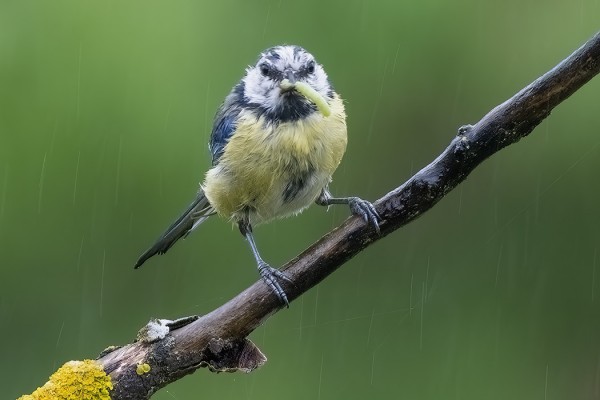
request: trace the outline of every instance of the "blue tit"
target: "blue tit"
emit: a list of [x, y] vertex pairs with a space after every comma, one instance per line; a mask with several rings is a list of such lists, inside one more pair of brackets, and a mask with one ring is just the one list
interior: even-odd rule
[[347, 141], [346, 116], [342, 99], [333, 89], [323, 68], [310, 53], [298, 46], [284, 45], [270, 48], [261, 53], [256, 64], [247, 68], [244, 77], [231, 91], [216, 113], [209, 144], [212, 164], [194, 200], [184, 212], [148, 250], [139, 257], [135, 269], [155, 254], [164, 254], [178, 239], [185, 237], [209, 217], [217, 214], [237, 224], [241, 233], [248, 241], [261, 277], [284, 305], [289, 306], [287, 295], [280, 284], [291, 281], [284, 273], [268, 265], [259, 254], [253, 235], [253, 226], [278, 218], [298, 214], [314, 202], [319, 205], [347, 204], [353, 214], [359, 215], [377, 231], [379, 217], [372, 204], [357, 197], [333, 198], [328, 189], [328, 185], [345, 152]]

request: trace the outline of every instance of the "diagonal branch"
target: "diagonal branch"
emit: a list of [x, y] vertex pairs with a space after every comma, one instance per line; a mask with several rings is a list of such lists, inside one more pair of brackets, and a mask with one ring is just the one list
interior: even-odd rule
[[[447, 148], [432, 162], [403, 184], [377, 201], [375, 205], [382, 218], [380, 236], [357, 218], [351, 217], [283, 267], [294, 283], [284, 288], [291, 301], [317, 284], [364, 248], [413, 220], [428, 210], [461, 182], [484, 160], [496, 152], [528, 135], [558, 105], [600, 72], [600, 32], [562, 62], [509, 99], [492, 110], [474, 125], [463, 126]], [[144, 335], [137, 342], [104, 354], [99, 360], [106, 372], [110, 374], [114, 385], [112, 399], [147, 399], [157, 390], [204, 365], [217, 371], [250, 370], [264, 364], [265, 356], [245, 337], [281, 308], [281, 303], [263, 283], [259, 281], [219, 308], [182, 327], [173, 327], [167, 335]], [[148, 364], [150, 371], [145, 374], [136, 373], [136, 365]], [[146, 331], [153, 327], [149, 324]]]

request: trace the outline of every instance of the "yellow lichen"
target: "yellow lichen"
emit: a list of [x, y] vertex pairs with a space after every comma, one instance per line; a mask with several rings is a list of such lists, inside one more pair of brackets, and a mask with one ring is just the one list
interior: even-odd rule
[[99, 400], [110, 400], [110, 396], [109, 392], [113, 387], [110, 377], [103, 370], [101, 365], [97, 362], [93, 360], [85, 360], [83, 361], [71, 361], [66, 363], [53, 374], [45, 385], [37, 389], [30, 395], [21, 396], [18, 400], [78, 400], [82, 399]]
[[144, 363], [142, 364], [138, 364], [136, 369], [136, 373], [141, 376], [149, 372], [150, 372], [151, 368], [149, 364], [148, 363]]

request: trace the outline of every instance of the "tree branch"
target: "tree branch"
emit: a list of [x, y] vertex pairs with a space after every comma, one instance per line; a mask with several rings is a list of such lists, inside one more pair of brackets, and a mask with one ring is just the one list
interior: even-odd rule
[[[282, 267], [294, 283], [284, 288], [291, 301], [317, 284], [364, 248], [415, 219], [428, 210], [467, 177], [471, 171], [492, 154], [528, 135], [558, 105], [600, 72], [600, 32], [580, 48], [547, 73], [492, 110], [474, 125], [463, 126], [447, 148], [431, 163], [417, 173], [405, 183], [378, 200], [375, 205], [382, 218], [380, 236], [356, 217], [350, 218]], [[264, 355], [245, 337], [281, 308], [281, 304], [263, 282], [259, 281], [221, 307], [181, 327], [171, 326], [171, 330], [166, 329], [165, 321], [156, 321], [149, 324], [137, 342], [103, 354], [98, 360], [112, 379], [114, 389], [111, 394], [113, 399], [147, 399], [157, 390], [204, 365], [215, 371], [251, 370], [265, 363]], [[141, 375], [136, 370], [136, 365], [148, 364], [150, 371]]]

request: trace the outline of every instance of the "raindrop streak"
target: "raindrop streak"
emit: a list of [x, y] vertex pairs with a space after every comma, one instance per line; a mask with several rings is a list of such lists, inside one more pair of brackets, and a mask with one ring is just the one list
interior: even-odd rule
[[314, 319], [314, 324], [316, 327], [317, 323], [317, 312], [318, 304], [319, 292], [319, 288], [317, 285], [316, 292], [315, 302]]
[[493, 208], [494, 212], [493, 217], [494, 226], [498, 226], [499, 222], [499, 215], [498, 200], [495, 196], [493, 203]]
[[510, 218], [499, 228], [494, 231], [490, 236], [486, 242], [486, 244], [490, 242], [497, 234], [505, 229], [520, 216], [528, 211], [536, 202], [558, 182], [563, 178], [572, 170], [582, 162], [592, 153], [600, 146], [600, 140], [583, 153], [581, 157], [568, 167], [560, 174], [548, 185], [540, 192], [538, 196], [522, 209], [516, 213]]
[[500, 250], [498, 255], [497, 266], [496, 270], [495, 283], [494, 288], [496, 288], [498, 284], [499, 272], [500, 272], [501, 260], [503, 248], [503, 245], [501, 245]]
[[159, 173], [158, 188], [159, 186], [159, 197], [162, 198], [164, 194], [163, 186], [164, 178], [163, 180], [164, 175], [164, 171], [162, 169]]
[[[165, 158], [164, 156], [161, 160], [162, 162], [160, 173], [159, 171], [159, 195], [162, 199], [164, 191], [164, 173], [167, 169], [168, 162], [170, 157], [172, 153], [170, 150]], [[165, 137], [168, 137], [167, 132], [170, 116], [172, 104], [172, 100], [168, 106], [163, 127], [163, 132], [164, 130]]]
[[266, 335], [267, 329], [267, 325], [266, 323], [263, 327], [262, 334], [263, 332], [262, 337], [261, 346], [264, 346], [266, 342]]
[[58, 348], [59, 344], [62, 334], [64, 327], [65, 323], [63, 320], [61, 327], [59, 331], [59, 333], [56, 344], [56, 348]]
[[399, 43], [397, 48], [394, 59], [392, 70], [392, 74], [394, 74], [396, 68], [399, 52], [401, 47], [401, 43]]
[[102, 316], [103, 306], [103, 289], [104, 283], [105, 265], [106, 255], [106, 251], [104, 248], [103, 253], [102, 270], [101, 279], [100, 298], [100, 316]]
[[544, 171], [540, 171], [537, 179], [536, 186], [536, 190], [534, 199], [534, 221], [538, 221], [539, 217], [540, 201], [541, 183], [542, 179], [542, 172]]
[[80, 90], [81, 72], [81, 68], [82, 48], [82, 44], [81, 40], [79, 44], [78, 61], [78, 68], [77, 83], [76, 104], [76, 121], [79, 121], [80, 109]]
[[454, 121], [458, 112], [461, 96], [462, 92], [463, 80], [463, 75], [461, 74], [458, 79], [455, 94], [453, 101], [453, 106], [451, 114], [451, 120]]
[[83, 245], [84, 241], [84, 236], [82, 236], [78, 257], [77, 266], [77, 270], [79, 273], [80, 269], [81, 261]]
[[592, 303], [594, 302], [595, 294], [595, 278], [596, 272], [595, 274], [596, 269], [597, 249], [596, 247], [594, 250], [593, 264], [592, 275], [592, 282], [591, 295], [591, 299]]
[[8, 164], [5, 169], [4, 176], [3, 188], [2, 193], [2, 198], [0, 202], [0, 219], [2, 219], [4, 214], [6, 201], [6, 197], [8, 180]]
[[179, 398], [177, 397], [171, 393], [167, 390], [165, 390], [166, 393], [174, 399], [178, 400], [177, 399]]
[[133, 212], [130, 213], [129, 224], [129, 233], [130, 235], [133, 231], [132, 229], [133, 227], [133, 216], [134, 216]]
[[423, 346], [423, 320], [424, 308], [425, 302], [424, 304], [425, 296], [425, 282], [423, 282], [422, 285], [422, 297], [421, 301], [420, 330], [420, 350], [422, 350]]
[[373, 383], [374, 372], [375, 356], [375, 352], [373, 352], [372, 357], [371, 373], [370, 384], [372, 387]]
[[461, 215], [462, 207], [463, 197], [463, 193], [464, 185], [461, 185], [459, 191], [459, 200], [458, 213], [459, 217]]
[[47, 153], [45, 153], [44, 156], [41, 171], [39, 185], [38, 209], [38, 213], [41, 213], [42, 193], [43, 191], [43, 181], [44, 177], [46, 160], [47, 156]]
[[205, 99], [204, 116], [205, 126], [204, 135], [205, 133], [205, 138], [204, 142], [208, 142], [207, 138], [209, 137], [207, 136], [211, 130], [210, 123], [208, 116], [208, 106], [210, 94], [210, 80], [207, 84], [206, 94]]
[[119, 204], [118, 203], [119, 191], [120, 171], [121, 169], [122, 147], [122, 134], [119, 138], [119, 146], [117, 164], [116, 178], [115, 191], [115, 205]]
[[322, 354], [320, 369], [319, 381], [318, 394], [318, 399], [321, 399], [321, 389], [322, 383], [323, 367], [324, 355]]
[[383, 93], [385, 78], [389, 62], [389, 57], [385, 63], [380, 85], [378, 96], [375, 102], [368, 131], [367, 137], [367, 141], [370, 142], [372, 136], [373, 128], [375, 124], [375, 120], [377, 115], [377, 111], [379, 107], [381, 98]]
[[73, 197], [73, 204], [75, 204], [76, 198], [77, 185], [80, 162], [81, 151], [79, 151], [78, 154], [77, 163], [76, 167], [74, 184]]
[[425, 290], [425, 302], [428, 298], [428, 294], [429, 296], [428, 289], [428, 282], [430, 263], [430, 256], [428, 256], [427, 268], [426, 271]]
[[54, 147], [55, 140], [57, 129], [58, 131], [58, 117], [56, 117], [55, 120], [52, 132], [52, 134], [49, 149], [49, 154], [52, 155]]
[[171, 111], [172, 105], [172, 100], [169, 104], [166, 115], [164, 124], [163, 129], [165, 136], [167, 135], [168, 131], [168, 126], [170, 118]]
[[270, 3], [267, 10], [266, 17], [263, 32], [262, 36], [263, 42], [266, 35], [267, 27], [269, 22], [271, 10], [271, 6]]
[[301, 296], [301, 300], [300, 317], [300, 321], [299, 326], [300, 324], [299, 333], [299, 340], [302, 340], [302, 334], [303, 322], [304, 304], [304, 296]]
[[544, 400], [547, 400], [547, 396], [548, 380], [548, 363], [546, 366], [545, 381], [544, 396]]
[[412, 314], [413, 307], [412, 302], [413, 289], [413, 285], [414, 273], [412, 273], [411, 276], [410, 286], [409, 305], [409, 316], [413, 315]]
[[373, 308], [371, 315], [369, 327], [368, 332], [367, 342], [367, 346], [369, 345], [371, 334], [373, 322], [374, 317], [375, 313], [375, 309]]
[[[311, 328], [328, 326], [334, 324], [338, 324], [353, 321], [361, 320], [365, 320], [371, 318], [371, 314], [367, 315], [360, 315], [352, 317], [335, 320], [331, 320], [317, 324], [313, 324], [302, 326], [305, 328]], [[377, 313], [374, 313], [373, 316], [384, 316], [399, 313], [401, 312], [406, 313], [401, 316], [401, 321], [403, 321], [408, 315], [405, 308], [400, 308], [389, 311]], [[291, 329], [297, 329], [296, 327]]]
[[600, 357], [599, 355], [598, 360], [596, 366], [596, 373], [594, 385], [594, 391], [597, 399], [600, 396], [598, 396], [600, 393]]
[[98, 191], [94, 189], [93, 194], [93, 199], [90, 212], [90, 222], [89, 235], [93, 243], [93, 238], [95, 237], [95, 233], [96, 223], [98, 211]]

